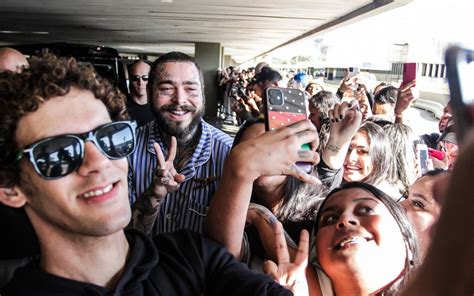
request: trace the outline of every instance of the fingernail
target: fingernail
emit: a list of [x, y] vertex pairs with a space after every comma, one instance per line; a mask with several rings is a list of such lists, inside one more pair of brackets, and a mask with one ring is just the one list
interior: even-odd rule
[[343, 119], [343, 115], [341, 114], [339, 118], [342, 120]]

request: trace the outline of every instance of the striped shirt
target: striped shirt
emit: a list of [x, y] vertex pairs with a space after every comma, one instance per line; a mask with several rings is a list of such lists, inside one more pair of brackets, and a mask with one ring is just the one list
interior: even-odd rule
[[[225, 160], [231, 149], [232, 141], [231, 137], [202, 120], [201, 122], [202, 132], [199, 142], [191, 158], [178, 173], [185, 175], [185, 181], [180, 184], [179, 190], [168, 194], [161, 204], [155, 225], [152, 233], [156, 234], [166, 232], [170, 232], [185, 228], [192, 231], [201, 232], [204, 219], [211, 199], [218, 186], [219, 179], [223, 171]], [[157, 124], [153, 121], [137, 130], [137, 147], [135, 151], [129, 158], [129, 165], [130, 201], [132, 205], [151, 184], [154, 171], [157, 165], [156, 154], [153, 147], [153, 143], [158, 143], [167, 159], [168, 149], [164, 145], [160, 137]]]

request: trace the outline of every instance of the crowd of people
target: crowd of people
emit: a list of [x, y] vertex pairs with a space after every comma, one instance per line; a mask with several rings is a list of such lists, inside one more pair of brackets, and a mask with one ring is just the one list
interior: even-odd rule
[[[439, 122], [440, 133], [415, 136], [405, 115], [414, 98], [415, 80], [398, 87], [382, 84], [373, 90], [359, 77], [345, 77], [334, 94], [301, 72], [289, 79], [289, 86], [304, 92], [308, 106], [308, 119], [277, 130], [265, 131], [264, 93], [269, 86], [280, 86], [283, 76], [264, 62], [239, 73], [234, 69], [221, 73], [219, 80], [223, 105], [229, 103], [229, 114], [236, 113], [241, 126], [234, 139], [204, 121], [204, 85], [202, 72], [194, 58], [179, 52], [169, 52], [151, 63], [139, 60], [131, 68], [131, 93], [126, 95], [96, 73], [91, 66], [78, 64], [73, 58], [59, 58], [50, 54], [26, 60], [20, 52], [4, 47], [0, 52], [0, 216], [4, 240], [0, 253], [0, 295], [370, 295], [470, 295], [474, 290], [472, 216], [473, 200], [470, 196], [469, 171], [474, 163], [474, 136], [464, 142], [465, 146], [459, 155], [449, 103]], [[420, 160], [420, 143], [430, 148], [429, 159]], [[311, 172], [302, 170], [301, 162], [311, 164]], [[310, 149], [300, 149], [305, 143]]]

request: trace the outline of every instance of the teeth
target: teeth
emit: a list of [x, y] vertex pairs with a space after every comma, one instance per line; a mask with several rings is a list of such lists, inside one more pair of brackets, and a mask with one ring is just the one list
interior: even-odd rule
[[179, 115], [183, 115], [187, 113], [184, 111], [171, 111], [172, 114]]
[[338, 244], [337, 247], [339, 249], [343, 247], [348, 244], [361, 243], [368, 241], [365, 238], [361, 237], [350, 237], [345, 239]]
[[347, 169], [354, 170], [361, 170], [357, 167], [353, 166], [346, 166]]
[[100, 190], [98, 190], [87, 192], [82, 195], [82, 197], [87, 198], [88, 198], [100, 195], [107, 193], [112, 190], [113, 186], [112, 184], [109, 185]]

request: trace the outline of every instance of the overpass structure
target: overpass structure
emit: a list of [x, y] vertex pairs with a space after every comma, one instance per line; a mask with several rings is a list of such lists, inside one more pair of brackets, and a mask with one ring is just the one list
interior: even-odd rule
[[175, 50], [194, 55], [202, 67], [206, 83], [207, 116], [213, 116], [217, 114], [216, 90], [214, 84], [215, 72], [217, 68], [252, 60], [257, 62], [259, 57], [287, 45], [401, 6], [407, 4], [413, 0], [297, 0], [293, 1], [281, 0], [148, 0], [80, 0], [70, 1], [58, 0], [2, 0], [0, 4], [0, 45], [54, 42], [64, 42], [101, 45], [116, 48], [119, 52], [150, 56], [158, 56], [164, 53]]

